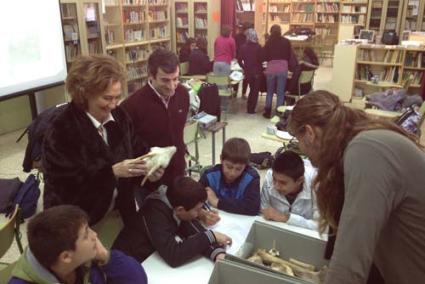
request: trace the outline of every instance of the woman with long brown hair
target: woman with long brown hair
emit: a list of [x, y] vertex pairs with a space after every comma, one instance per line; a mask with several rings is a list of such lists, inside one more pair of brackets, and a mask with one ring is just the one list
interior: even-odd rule
[[415, 137], [406, 132], [391, 121], [369, 118], [365, 112], [344, 106], [338, 97], [326, 91], [316, 91], [297, 102], [292, 114], [288, 129], [299, 141], [300, 148], [318, 169], [318, 174], [315, 182], [320, 215], [320, 228], [322, 233], [328, 225], [337, 232], [335, 246], [325, 283], [366, 283], [370, 268], [374, 261], [386, 283], [415, 283], [425, 280], [425, 153]]

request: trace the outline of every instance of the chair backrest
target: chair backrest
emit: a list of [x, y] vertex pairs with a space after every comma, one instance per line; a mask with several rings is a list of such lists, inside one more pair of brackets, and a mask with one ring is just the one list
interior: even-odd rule
[[299, 78], [299, 84], [303, 84], [312, 82], [313, 78], [314, 78], [315, 70], [310, 70], [312, 71], [302, 71]]
[[13, 242], [13, 241], [15, 234], [15, 225], [17, 221], [18, 212], [19, 208], [17, 205], [11, 217], [0, 229], [0, 258], [7, 252]]
[[185, 125], [184, 130], [184, 135], [183, 140], [186, 145], [196, 141], [198, 138], [198, 121], [194, 121], [187, 124]]
[[189, 62], [183, 62], [179, 64], [179, 67], [180, 75], [186, 75], [188, 73], [189, 69]]
[[212, 73], [208, 73], [207, 76], [207, 82], [211, 84], [216, 84], [218, 87], [223, 86], [228, 86], [230, 85], [230, 81], [229, 76], [225, 75], [221, 75]]

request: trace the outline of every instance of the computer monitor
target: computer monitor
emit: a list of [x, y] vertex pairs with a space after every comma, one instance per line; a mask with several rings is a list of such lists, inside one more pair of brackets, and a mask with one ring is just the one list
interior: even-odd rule
[[371, 30], [361, 29], [359, 35], [359, 39], [366, 39], [369, 43], [373, 43], [375, 38], [375, 31]]

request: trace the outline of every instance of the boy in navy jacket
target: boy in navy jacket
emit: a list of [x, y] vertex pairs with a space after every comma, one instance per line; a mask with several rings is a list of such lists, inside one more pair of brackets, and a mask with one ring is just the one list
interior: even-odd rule
[[35, 283], [39, 284], [50, 283], [72, 283], [79, 284], [88, 283], [95, 284], [118, 283], [122, 284], [147, 283], [147, 276], [141, 265], [134, 259], [116, 250], [108, 251], [99, 240], [96, 233], [88, 226], [88, 218], [86, 213], [78, 207], [70, 205], [63, 205], [52, 207], [36, 215], [28, 224], [28, 247], [18, 261], [12, 272], [12, 277], [8, 283], [15, 284]]
[[232, 213], [247, 215], [257, 215], [260, 208], [260, 178], [256, 170], [249, 165], [249, 157], [251, 152], [250, 147], [247, 141], [241, 138], [231, 138], [224, 144], [220, 158], [221, 163], [208, 170], [207, 169], [201, 177], [200, 182], [207, 187], [208, 203], [214, 207]]

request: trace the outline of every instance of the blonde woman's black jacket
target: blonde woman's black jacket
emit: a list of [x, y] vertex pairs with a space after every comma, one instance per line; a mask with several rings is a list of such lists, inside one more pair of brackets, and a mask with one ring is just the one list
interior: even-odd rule
[[112, 165], [125, 159], [133, 158], [133, 148], [132, 125], [126, 113], [118, 107], [111, 112], [116, 122], [109, 122], [106, 126], [109, 146], [103, 140], [85, 112], [71, 102], [66, 108], [54, 121], [51, 128], [47, 131], [43, 146], [43, 165], [45, 170], [44, 207], [48, 208], [56, 205], [67, 204], [75, 205], [83, 209], [89, 215], [91, 224], [95, 224], [105, 215], [111, 204], [114, 188], [119, 189], [115, 204], [121, 214], [126, 225], [134, 218], [136, 211], [133, 190], [137, 181], [133, 179], [116, 179], [113, 173]]

